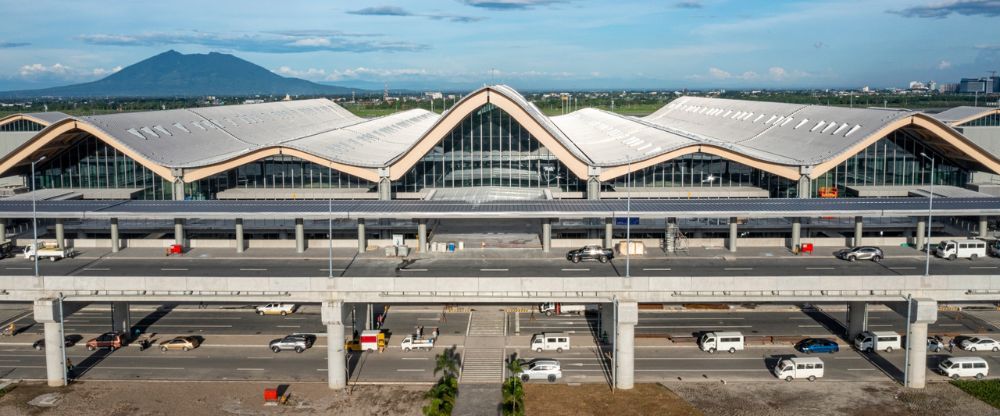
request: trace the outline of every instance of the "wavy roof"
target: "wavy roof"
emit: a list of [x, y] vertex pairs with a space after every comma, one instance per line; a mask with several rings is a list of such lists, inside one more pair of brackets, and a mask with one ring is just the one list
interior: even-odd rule
[[986, 169], [1000, 173], [1000, 161], [942, 123], [949, 112], [932, 116], [907, 110], [862, 109], [681, 96], [647, 117], [630, 117], [590, 108], [550, 118], [509, 86], [498, 85], [475, 90], [440, 115], [422, 109], [411, 110], [373, 119], [359, 118], [330, 100], [322, 99], [77, 117], [56, 113], [34, 113], [0, 119], [0, 123], [21, 118], [34, 120], [47, 127], [10, 154], [0, 158], [0, 174], [46, 150], [60, 137], [85, 132], [104, 140], [165, 177], [193, 181], [269, 155], [290, 154], [370, 180], [385, 176], [399, 178], [469, 114], [489, 102], [506, 111], [579, 177], [587, 177], [597, 168], [602, 181], [623, 174], [626, 164], [637, 169], [694, 152], [712, 153], [795, 180], [802, 173], [816, 176], [894, 130], [914, 126], [929, 132], [932, 138]]
[[957, 126], [979, 118], [994, 114], [1000, 114], [1000, 109], [994, 108], [977, 107], [971, 106], [959, 106], [937, 113], [930, 115], [935, 118], [951, 126]]

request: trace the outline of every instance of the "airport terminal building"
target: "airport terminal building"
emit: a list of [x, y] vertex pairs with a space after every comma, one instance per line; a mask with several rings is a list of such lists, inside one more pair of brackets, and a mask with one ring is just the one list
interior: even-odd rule
[[[383, 200], [458, 201], [666, 199], [927, 197], [933, 180], [934, 194], [941, 197], [983, 197], [1000, 194], [989, 182], [1000, 173], [1000, 109], [963, 106], [935, 114], [899, 109], [848, 108], [683, 96], [645, 117], [631, 117], [589, 108], [550, 118], [511, 87], [496, 84], [473, 91], [440, 115], [419, 108], [373, 119], [359, 118], [330, 100], [321, 99], [76, 117], [60, 113], [19, 114], [0, 119], [0, 177], [28, 178], [35, 161], [34, 199], [155, 200]], [[594, 231], [573, 232], [565, 227], [564, 234], [592, 238]], [[15, 194], [11, 198], [26, 199], [28, 194]]]

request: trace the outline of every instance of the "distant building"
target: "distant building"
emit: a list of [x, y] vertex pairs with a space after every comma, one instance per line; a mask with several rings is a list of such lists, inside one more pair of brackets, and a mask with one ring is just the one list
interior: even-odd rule
[[442, 99], [444, 95], [440, 92], [424, 92], [424, 94], [425, 98], [432, 99]]
[[996, 76], [990, 76], [992, 77], [970, 78], [962, 78], [959, 87], [959, 92], [964, 93], [1000, 93], [1000, 77]]
[[911, 81], [909, 84], [909, 89], [912, 90], [927, 90], [928, 87], [922, 82], [918, 81]]
[[959, 84], [955, 83], [943, 83], [938, 86], [938, 91], [941, 93], [957, 93], [959, 90]]

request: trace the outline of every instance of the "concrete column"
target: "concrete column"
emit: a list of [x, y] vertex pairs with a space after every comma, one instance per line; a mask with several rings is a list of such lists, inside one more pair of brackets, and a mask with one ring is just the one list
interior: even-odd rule
[[45, 356], [47, 380], [50, 387], [59, 387], [67, 385], [66, 373], [64, 337], [62, 325], [63, 315], [59, 299], [39, 299], [34, 302], [34, 320], [43, 324], [45, 344]]
[[64, 220], [60, 218], [56, 219], [55, 229], [56, 237], [56, 242], [59, 248], [65, 248], [66, 244], [65, 243], [65, 233]]
[[908, 358], [906, 372], [906, 383], [905, 387], [912, 388], [925, 388], [927, 366], [927, 347], [926, 342], [928, 331], [928, 323], [911, 323], [906, 338], [906, 353]]
[[304, 231], [304, 223], [302, 218], [295, 218], [295, 229], [296, 249], [297, 253], [304, 253], [306, 246]]
[[240, 218], [235, 218], [235, 235], [236, 239], [237, 253], [243, 253], [245, 250], [244, 231], [243, 220]]
[[328, 341], [327, 354], [327, 368], [328, 384], [330, 389], [343, 389], [347, 387], [347, 375], [346, 356], [344, 347], [345, 339], [345, 327], [343, 321], [343, 301], [323, 301], [321, 308], [321, 318], [323, 323], [327, 326]]
[[863, 245], [863, 217], [859, 216], [855, 216], [855, 227], [853, 244], [854, 248]]
[[927, 223], [925, 218], [918, 218], [917, 222], [917, 226], [915, 239], [915, 243], [918, 250], [922, 250], [924, 248], [926, 237], [926, 227]]
[[116, 253], [120, 251], [119, 226], [117, 218], [111, 218], [110, 220], [111, 236], [111, 248], [113, 253]]
[[587, 199], [592, 200], [599, 200], [601, 197], [601, 183], [598, 176], [589, 176], [587, 184]]
[[978, 229], [979, 233], [979, 237], [984, 238], [988, 236], [988, 216], [980, 216], [979, 219]]
[[172, 192], [173, 200], [185, 200], [184, 182], [179, 178], [178, 180], [172, 183]]
[[378, 192], [379, 200], [392, 200], [391, 189], [391, 180], [387, 177], [381, 177], [378, 183]]
[[7, 240], [6, 231], [7, 224], [7, 220], [5, 219], [0, 219], [0, 242], [3, 242]]
[[862, 301], [856, 301], [854, 302], [848, 302], [847, 325], [847, 339], [853, 342], [853, 339], [859, 334], [867, 330], [867, 319], [868, 315], [867, 310], [867, 303]]
[[728, 247], [730, 252], [736, 252], [737, 250], [738, 229], [736, 216], [729, 219], [729, 234]]
[[111, 302], [112, 316], [112, 331], [120, 331], [126, 334], [126, 339], [131, 340], [132, 338], [130, 317], [129, 308], [129, 302]]
[[638, 302], [618, 302], [616, 341], [615, 345], [616, 381], [616, 388], [624, 390], [632, 389], [634, 384], [634, 327], [638, 322]]
[[418, 248], [417, 250], [421, 253], [425, 253], [427, 250], [427, 219], [418, 219]]
[[801, 233], [801, 217], [796, 217], [792, 219], [791, 244], [791, 249], [795, 250], [799, 247], [800, 243]]
[[185, 239], [184, 224], [184, 219], [180, 218], [174, 218], [174, 225], [175, 243], [186, 247]]
[[551, 246], [551, 219], [546, 218], [542, 220], [542, 242], [543, 252], [550, 252]]
[[514, 313], [514, 331], [515, 335], [520, 335], [520, 315], [519, 317], [520, 312], [516, 311]]
[[803, 174], [800, 178], [797, 185], [797, 194], [798, 198], [806, 199], [811, 198], [811, 179], [807, 174]]
[[604, 248], [611, 248], [613, 245], [613, 218], [605, 218], [603, 244]]
[[362, 254], [366, 251], [367, 247], [365, 228], [365, 220], [360, 218], [357, 220], [358, 234], [358, 253]]

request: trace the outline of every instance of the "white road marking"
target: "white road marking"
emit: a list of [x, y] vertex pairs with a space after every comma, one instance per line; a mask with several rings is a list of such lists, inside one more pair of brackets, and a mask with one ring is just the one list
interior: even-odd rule
[[999, 267], [997, 266], [970, 266], [970, 269], [996, 269]]
[[[204, 325], [200, 324], [188, 325], [182, 325], [160, 324], [156, 323], [149, 326], [159, 328], [173, 327], [188, 328], [194, 327], [197, 328], [232, 328], [232, 325]], [[108, 324], [74, 324], [74, 326], [91, 327], [104, 327]]]
[[646, 271], [670, 271], [673, 269], [669, 268], [644, 268], [641, 270]]
[[270, 360], [275, 358], [273, 357], [245, 357], [248, 359], [265, 359]]
[[587, 268], [562, 268], [561, 271], [588, 271], [591, 269]]
[[423, 372], [427, 370], [425, 369], [398, 369], [395, 371], [400, 372]]
[[[335, 268], [331, 271], [345, 271], [345, 269], [341, 268]], [[324, 269], [318, 269], [321, 271], [329, 271], [332, 269], [326, 268], [322, 268]]]
[[87, 271], [108, 271], [112, 269], [108, 268], [85, 268], [82, 270]]
[[820, 325], [798, 325], [799, 328], [822, 328], [822, 326]]
[[4, 269], [9, 270], [32, 270], [32, 268], [24, 267], [7, 267]]
[[238, 270], [243, 271], [266, 271], [269, 269], [263, 268], [241, 268]]
[[[633, 371], [640, 372], [768, 372], [768, 369], [636, 369]], [[596, 370], [599, 371], [605, 371], [603, 370]]]
[[719, 328], [751, 328], [754, 326], [750, 325], [711, 325], [706, 326], [704, 325], [687, 326], [673, 325], [668, 325], [664, 326], [636, 326], [642, 328], [662, 329], [671, 328], [679, 328], [683, 329], [688, 328], [704, 328], [708, 329]]
[[428, 360], [428, 358], [426, 357], [403, 357], [402, 360]]
[[261, 368], [238, 368], [235, 370], [240, 371], [265, 371], [265, 369]]
[[418, 321], [440, 321], [440, 319], [438, 318], [417, 318]]
[[298, 325], [277, 325], [278, 328], [299, 328], [302, 326]]
[[88, 367], [88, 370], [137, 370], [185, 370], [185, 368], [177, 367], [120, 367], [96, 366]]
[[894, 325], [889, 324], [870, 324], [867, 326], [872, 327], [890, 327]]
[[833, 270], [836, 268], [832, 267], [806, 267], [806, 270]]
[[889, 269], [894, 270], [911, 270], [917, 268], [915, 267], [889, 267]]
[[655, 319], [673, 321], [671, 320], [716, 320], [720, 321], [731, 320], [743, 320], [746, 318], [740, 317], [685, 317], [681, 316], [666, 318], [648, 318], [644, 316], [643, 320], [647, 322]]
[[749, 267], [727, 267], [729, 268], [724, 268], [725, 271], [732, 271], [749, 270], [753, 270], [753, 268]]
[[427, 269], [423, 268], [401, 268], [400, 271], [407, 271], [420, 272], [424, 272], [428, 271]]
[[188, 269], [186, 268], [162, 268], [159, 270], [164, 271], [188, 271]]
[[486, 268], [484, 269], [480, 269], [480, 271], [485, 272], [506, 272], [510, 270], [506, 268]]
[[847, 371], [879, 371], [878, 369], [872, 368], [848, 368]]

